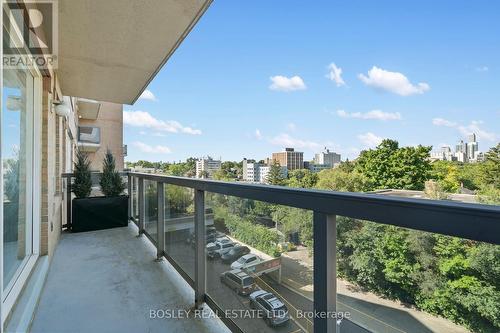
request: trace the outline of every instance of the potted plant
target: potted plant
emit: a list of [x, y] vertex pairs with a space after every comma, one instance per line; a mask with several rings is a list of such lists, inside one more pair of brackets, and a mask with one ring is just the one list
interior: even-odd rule
[[[128, 222], [128, 196], [122, 194], [125, 188], [125, 185], [115, 167], [115, 160], [111, 152], [108, 150], [105, 156], [103, 166], [103, 172], [100, 178], [101, 191], [105, 196], [74, 198], [73, 205], [72, 232], [76, 232], [96, 230], [127, 226]], [[75, 184], [78, 178], [78, 173], [88, 172], [89, 180], [90, 176], [89, 163], [85, 156], [80, 162], [79, 153], [75, 167]], [[80, 172], [78, 167], [76, 166], [80, 166]]]

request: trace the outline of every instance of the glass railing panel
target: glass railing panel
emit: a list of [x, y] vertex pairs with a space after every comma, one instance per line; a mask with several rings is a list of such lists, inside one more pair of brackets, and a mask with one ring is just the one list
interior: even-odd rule
[[164, 185], [165, 196], [165, 252], [190, 278], [194, 280], [195, 261], [194, 224], [194, 189], [168, 184]]
[[[313, 272], [314, 268], [312, 252], [313, 239], [312, 222], [312, 212], [283, 206], [267, 204], [263, 202], [210, 193], [206, 193], [206, 208], [214, 214], [213, 224], [207, 225], [207, 294], [219, 307], [228, 312], [231, 319], [245, 332], [313, 332], [313, 322], [312, 316], [313, 307]], [[227, 249], [224, 244], [231, 244]]]
[[157, 220], [158, 212], [157, 189], [157, 185], [155, 181], [148, 180], [144, 180], [144, 201], [145, 213], [144, 215], [145, 221], [144, 227], [146, 232], [156, 243], [157, 239]]
[[337, 310], [349, 313], [352, 322], [374, 333], [410, 332], [496, 332], [500, 331], [499, 311], [500, 307], [500, 246], [376, 223], [337, 216]]

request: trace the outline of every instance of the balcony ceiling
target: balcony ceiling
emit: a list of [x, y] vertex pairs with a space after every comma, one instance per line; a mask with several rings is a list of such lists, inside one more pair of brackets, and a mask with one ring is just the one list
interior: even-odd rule
[[81, 98], [77, 100], [78, 112], [79, 115], [81, 119], [83, 119], [96, 120], [99, 114], [101, 103], [100, 103], [96, 101], [85, 99], [81, 99]]
[[59, 61], [57, 70], [63, 94], [96, 100], [127, 104], [133, 104], [168, 59], [180, 44], [210, 4], [210, 0], [59, 0]]

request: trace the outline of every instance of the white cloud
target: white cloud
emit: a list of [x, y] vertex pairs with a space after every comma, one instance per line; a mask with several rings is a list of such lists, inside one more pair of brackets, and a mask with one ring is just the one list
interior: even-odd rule
[[140, 96], [139, 99], [154, 101], [158, 101], [157, 100], [156, 96], [149, 90], [147, 89], [146, 88]]
[[406, 76], [398, 72], [392, 72], [373, 66], [368, 72], [368, 76], [361, 74], [358, 75], [359, 79], [367, 85], [377, 89], [389, 91], [402, 96], [407, 96], [417, 94], [422, 94], [430, 89], [430, 86], [426, 83], [419, 83], [415, 85], [410, 82]]
[[302, 78], [298, 76], [294, 76], [289, 78], [280, 75], [269, 77], [272, 82], [268, 89], [279, 91], [284, 91], [286, 92], [300, 90], [305, 90], [306, 86]]
[[171, 151], [169, 147], [159, 145], [153, 146], [147, 144], [142, 142], [136, 141], [137, 142], [133, 142], [133, 146], [139, 150], [144, 153], [162, 154], [166, 154], [171, 153]]
[[455, 127], [457, 124], [454, 122], [441, 118], [433, 118], [432, 123], [434, 124], [432, 125], [438, 126]]
[[473, 133], [475, 133], [477, 137], [478, 141], [484, 140], [492, 142], [496, 142], [498, 139], [498, 135], [495, 133], [486, 131], [479, 126], [483, 124], [483, 122], [481, 121], [473, 121], [468, 125], [463, 126], [461, 125], [457, 127], [459, 131], [463, 136], [467, 136]]
[[473, 121], [467, 125], [461, 125], [457, 123], [441, 118], [434, 118], [432, 121], [433, 124], [437, 126], [444, 126], [454, 128], [458, 130], [462, 136], [466, 137], [474, 132], [476, 135], [478, 140], [484, 140], [493, 142], [497, 141], [499, 137], [496, 133], [487, 131], [482, 128], [483, 121]]
[[366, 132], [368, 133], [360, 134], [359, 133], [358, 138], [365, 146], [370, 147], [375, 147], [381, 143], [383, 139], [383, 138], [376, 135], [371, 132]]
[[257, 140], [261, 140], [262, 139], [262, 135], [260, 130], [258, 129], [256, 129], [255, 132], [255, 137]]
[[327, 75], [327, 78], [331, 79], [330, 80], [335, 82], [337, 87], [344, 86], [345, 84], [344, 80], [342, 78], [342, 72], [343, 72], [341, 68], [337, 67], [335, 63], [332, 63], [328, 66], [329, 72]]
[[171, 120], [165, 121], [154, 118], [150, 113], [143, 111], [123, 111], [123, 120], [124, 124], [135, 127], [140, 127], [153, 129], [158, 131], [174, 133], [182, 133], [194, 135], [198, 135], [202, 134], [201, 130], [188, 127], [184, 126], [178, 122]]
[[487, 72], [489, 71], [489, 67], [485, 66], [479, 66], [481, 67], [476, 67], [475, 71], [476, 70], [478, 72]]
[[281, 133], [275, 137], [270, 140], [270, 144], [286, 147], [303, 148], [307, 148], [313, 150], [321, 149], [324, 145], [318, 143], [313, 141], [303, 140], [291, 137], [291, 136], [285, 133]]
[[398, 112], [392, 113], [388, 112], [384, 112], [380, 110], [372, 110], [368, 112], [363, 113], [359, 112], [349, 113], [344, 110], [337, 110], [337, 115], [343, 118], [347, 118], [368, 119], [373, 119], [385, 121], [392, 120], [401, 120], [401, 114]]

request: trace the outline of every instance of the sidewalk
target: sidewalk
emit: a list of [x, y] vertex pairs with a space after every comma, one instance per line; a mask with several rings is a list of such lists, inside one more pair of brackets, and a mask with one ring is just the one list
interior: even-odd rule
[[[381, 332], [420, 332], [424, 329], [428, 332], [451, 333], [468, 333], [469, 331], [463, 327], [457, 325], [446, 319], [431, 315], [399, 302], [385, 299], [373, 293], [362, 291], [360, 287], [342, 279], [337, 279], [338, 311], [347, 311], [351, 313], [352, 321], [363, 325], [377, 332], [374, 326], [379, 327]], [[282, 253], [282, 284], [312, 301], [313, 297], [313, 259], [309, 256], [306, 248], [300, 246], [297, 251]]]

